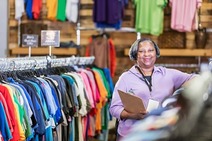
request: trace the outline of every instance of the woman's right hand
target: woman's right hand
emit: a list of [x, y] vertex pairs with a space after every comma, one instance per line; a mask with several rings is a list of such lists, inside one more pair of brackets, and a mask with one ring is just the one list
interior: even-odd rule
[[121, 113], [120, 117], [122, 118], [120, 119], [132, 119], [139, 120], [144, 118], [147, 113], [146, 111], [143, 111], [139, 113], [132, 113], [128, 112], [125, 110], [124, 109]]

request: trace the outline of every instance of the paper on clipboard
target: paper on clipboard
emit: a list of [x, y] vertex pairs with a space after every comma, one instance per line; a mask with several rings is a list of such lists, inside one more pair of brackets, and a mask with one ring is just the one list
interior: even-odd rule
[[139, 113], [145, 111], [146, 111], [146, 110], [143, 103], [142, 99], [134, 95], [124, 92], [120, 90], [118, 90], [119, 95], [126, 111], [133, 113]]
[[158, 108], [159, 104], [159, 102], [155, 100], [150, 99], [148, 103], [147, 110], [149, 112], [153, 110]]

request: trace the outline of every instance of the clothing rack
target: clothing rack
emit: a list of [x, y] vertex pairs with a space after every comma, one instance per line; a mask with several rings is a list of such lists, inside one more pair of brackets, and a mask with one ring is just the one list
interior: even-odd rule
[[[17, 99], [16, 104], [23, 104], [23, 99], [25, 104], [31, 102], [31, 108], [29, 108], [29, 104], [23, 105], [25, 112], [24, 111], [25, 116], [16, 115], [25, 122], [19, 123], [14, 117], [16, 116], [11, 116], [15, 120], [11, 120], [16, 122], [15, 127], [20, 127], [17, 125], [27, 125], [25, 131], [17, 134], [19, 128], [14, 128], [13, 132], [7, 134], [8, 138], [22, 138], [28, 138], [25, 140], [32, 138], [42, 140], [44, 137], [46, 141], [52, 141], [53, 137], [59, 140], [87, 140], [87, 138], [93, 138], [97, 136], [107, 138], [109, 115], [107, 99], [111, 97], [111, 91], [113, 91], [113, 87], [108, 86], [113, 86], [112, 81], [108, 79], [109, 74], [107, 70], [104, 70], [91, 65], [95, 59], [93, 56], [87, 57], [78, 57], [74, 56], [65, 58], [53, 58], [49, 56], [43, 56], [41, 57], [4, 58], [0, 58], [0, 75], [2, 83], [0, 92], [7, 96], [5, 89], [11, 86], [15, 92], [10, 95], [14, 94]], [[31, 110], [34, 116], [32, 117], [27, 111], [38, 105], [44, 110]], [[65, 131], [59, 130], [62, 128], [68, 131], [74, 131], [68, 136]], [[85, 131], [89, 131], [87, 127], [91, 129], [88, 136], [84, 136]], [[76, 67], [73, 65], [80, 66], [79, 70], [73, 71]], [[12, 97], [8, 103], [15, 102]], [[80, 65], [88, 65], [89, 68], [82, 67]], [[27, 95], [30, 99], [21, 98]], [[14, 109], [12, 105], [8, 105], [10, 109]], [[84, 122], [89, 126], [82, 126]], [[34, 121], [32, 126], [29, 121]], [[93, 129], [93, 124], [98, 125]], [[4, 120], [4, 124], [8, 122], [8, 120]], [[47, 69], [49, 63], [51, 68]], [[12, 112], [9, 114], [13, 115], [16, 113]], [[15, 95], [17, 91], [20, 95]], [[101, 81], [104, 77], [105, 82]], [[70, 125], [74, 125], [79, 124], [75, 127]], [[91, 120], [87, 120], [88, 116]], [[100, 120], [104, 118], [104, 122]], [[34, 125], [39, 126], [34, 128]], [[32, 118], [36, 116], [38, 118]], [[104, 101], [105, 105], [102, 104]], [[101, 95], [103, 93], [106, 95]], [[104, 110], [104, 112], [100, 111]], [[5, 132], [1, 132], [0, 134]], [[74, 132], [79, 131], [81, 132]]]
[[94, 56], [86, 57], [75, 57], [75, 56], [63, 58], [55, 58], [53, 55], [52, 57], [48, 56], [44, 56], [40, 57], [29, 57], [11, 58], [0, 58], [0, 71], [11, 71], [20, 70], [33, 69], [37, 69], [53, 67], [69, 66], [78, 65], [88, 65], [92, 64], [95, 58]]

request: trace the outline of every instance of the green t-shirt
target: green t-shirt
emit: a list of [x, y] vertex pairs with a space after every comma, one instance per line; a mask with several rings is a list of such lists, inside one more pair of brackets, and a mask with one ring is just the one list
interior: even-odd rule
[[134, 4], [136, 8], [136, 12], [135, 27], [136, 31], [142, 33], [150, 34], [158, 36], [159, 35], [163, 32], [163, 26], [164, 12], [164, 8], [167, 4], [167, 0], [134, 0]]
[[66, 0], [58, 0], [57, 17], [56, 15], [57, 20], [64, 21], [66, 20], [66, 11], [65, 13], [66, 7]]

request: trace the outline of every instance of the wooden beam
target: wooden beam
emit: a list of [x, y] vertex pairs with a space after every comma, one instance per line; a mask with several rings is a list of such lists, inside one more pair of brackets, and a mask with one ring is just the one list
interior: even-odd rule
[[[67, 55], [76, 55], [77, 53], [77, 49], [75, 48], [58, 48], [52, 47], [51, 51], [52, 55], [57, 55], [61, 56], [65, 55], [69, 56]], [[31, 55], [49, 55], [49, 48], [47, 47], [40, 47], [36, 48], [31, 48]], [[29, 53], [29, 49], [25, 47], [16, 47], [18, 48], [14, 48], [10, 49], [11, 55], [28, 55]]]

